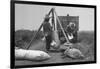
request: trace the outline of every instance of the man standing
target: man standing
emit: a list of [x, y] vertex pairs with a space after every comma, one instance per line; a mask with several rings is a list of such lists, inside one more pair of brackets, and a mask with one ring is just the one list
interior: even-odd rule
[[49, 22], [50, 17], [47, 15], [46, 15], [43, 25], [43, 29], [46, 40], [46, 50], [49, 51], [50, 49], [50, 45], [52, 41], [52, 28]]

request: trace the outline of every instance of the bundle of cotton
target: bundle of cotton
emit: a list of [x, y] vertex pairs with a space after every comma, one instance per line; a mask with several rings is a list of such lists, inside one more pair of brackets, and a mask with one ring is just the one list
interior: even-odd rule
[[43, 60], [50, 59], [48, 58], [52, 57], [45, 52], [37, 50], [28, 50], [25, 56], [26, 59], [39, 61], [40, 59], [40, 61]]
[[15, 58], [18, 59], [26, 59], [24, 58], [27, 51], [23, 49], [15, 49]]
[[15, 58], [18, 59], [24, 59], [36, 61], [40, 61], [45, 60], [50, 58], [51, 56], [46, 53], [42, 51], [36, 50], [28, 50], [19, 49], [15, 50]]
[[75, 48], [67, 48], [64, 53], [64, 55], [66, 55], [72, 58], [76, 59], [80, 58], [84, 58], [84, 56], [81, 51]]

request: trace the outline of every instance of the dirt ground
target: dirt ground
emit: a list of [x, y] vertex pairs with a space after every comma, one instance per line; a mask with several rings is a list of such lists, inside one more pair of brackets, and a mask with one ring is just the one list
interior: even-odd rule
[[[85, 58], [83, 59], [73, 59], [68, 57], [64, 58], [63, 57], [61, 52], [51, 51], [47, 53], [52, 57], [49, 59], [50, 60], [35, 62], [37, 61], [20, 60], [15, 60], [15, 66], [22, 65], [31, 65], [40, 64], [44, 64], [57, 63], [61, 63], [74, 62], [79, 62], [90, 61], [94, 61], [94, 43], [88, 44], [87, 43], [82, 41], [82, 42], [77, 43], [72, 46], [74, 47], [81, 50], [81, 51], [85, 56]], [[37, 42], [33, 43], [31, 47], [28, 49], [33, 50], [41, 50], [46, 52], [45, 45], [45, 41], [41, 40], [40, 40]]]

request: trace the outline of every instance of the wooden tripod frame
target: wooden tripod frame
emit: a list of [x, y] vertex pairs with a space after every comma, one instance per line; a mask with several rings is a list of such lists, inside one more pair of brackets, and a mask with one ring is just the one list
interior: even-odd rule
[[[64, 37], [66, 38], [66, 41], [67, 41], [68, 45], [70, 43], [68, 37], [66, 35], [62, 26], [59, 17], [57, 15], [56, 11], [55, 10], [54, 8], [53, 8], [49, 11], [49, 13], [47, 14], [48, 16], [51, 14], [52, 14], [52, 26], [53, 26], [53, 28], [54, 30], [57, 29], [55, 28], [56, 26], [55, 26], [55, 19], [54, 16], [56, 16], [56, 18], [64, 35]], [[40, 26], [37, 32], [36, 32], [36, 34], [33, 36], [32, 40], [30, 42], [26, 47], [27, 47], [27, 49], [29, 49], [33, 41], [34, 41], [34, 39], [35, 39], [38, 33], [41, 29], [43, 27], [44, 20], [43, 23]], [[44, 19], [45, 20], [45, 19]]]

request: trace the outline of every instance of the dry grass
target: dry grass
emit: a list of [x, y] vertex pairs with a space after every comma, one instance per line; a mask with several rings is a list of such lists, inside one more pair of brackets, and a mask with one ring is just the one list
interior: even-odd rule
[[[73, 47], [74, 47], [82, 51], [82, 52], [85, 56], [85, 58], [83, 59], [73, 59], [66, 57], [67, 58], [62, 58], [61, 54], [63, 53], [59, 52], [50, 52], [48, 53], [52, 58], [48, 60], [40, 62], [37, 62], [25, 60], [20, 61], [22, 60], [17, 60], [15, 61], [15, 65], [28, 65], [41, 64], [56, 63], [60, 63], [73, 62], [77, 62], [90, 61], [94, 61], [94, 46], [95, 48], [94, 43], [95, 45], [94, 40], [94, 32], [92, 31], [82, 31], [84, 32], [79, 32], [78, 35], [78, 43], [74, 44], [73, 43]], [[32, 50], [36, 49], [34, 50], [39, 50], [46, 51], [45, 46], [45, 42], [40, 40], [37, 42], [33, 42], [32, 46], [29, 48]]]
[[82, 31], [84, 32], [79, 32], [78, 37], [78, 43], [75, 45], [75, 49], [76, 48], [80, 49], [83, 53], [85, 56], [87, 61], [88, 60], [93, 61], [94, 59], [94, 49], [95, 45], [94, 40], [94, 32], [92, 31]]

